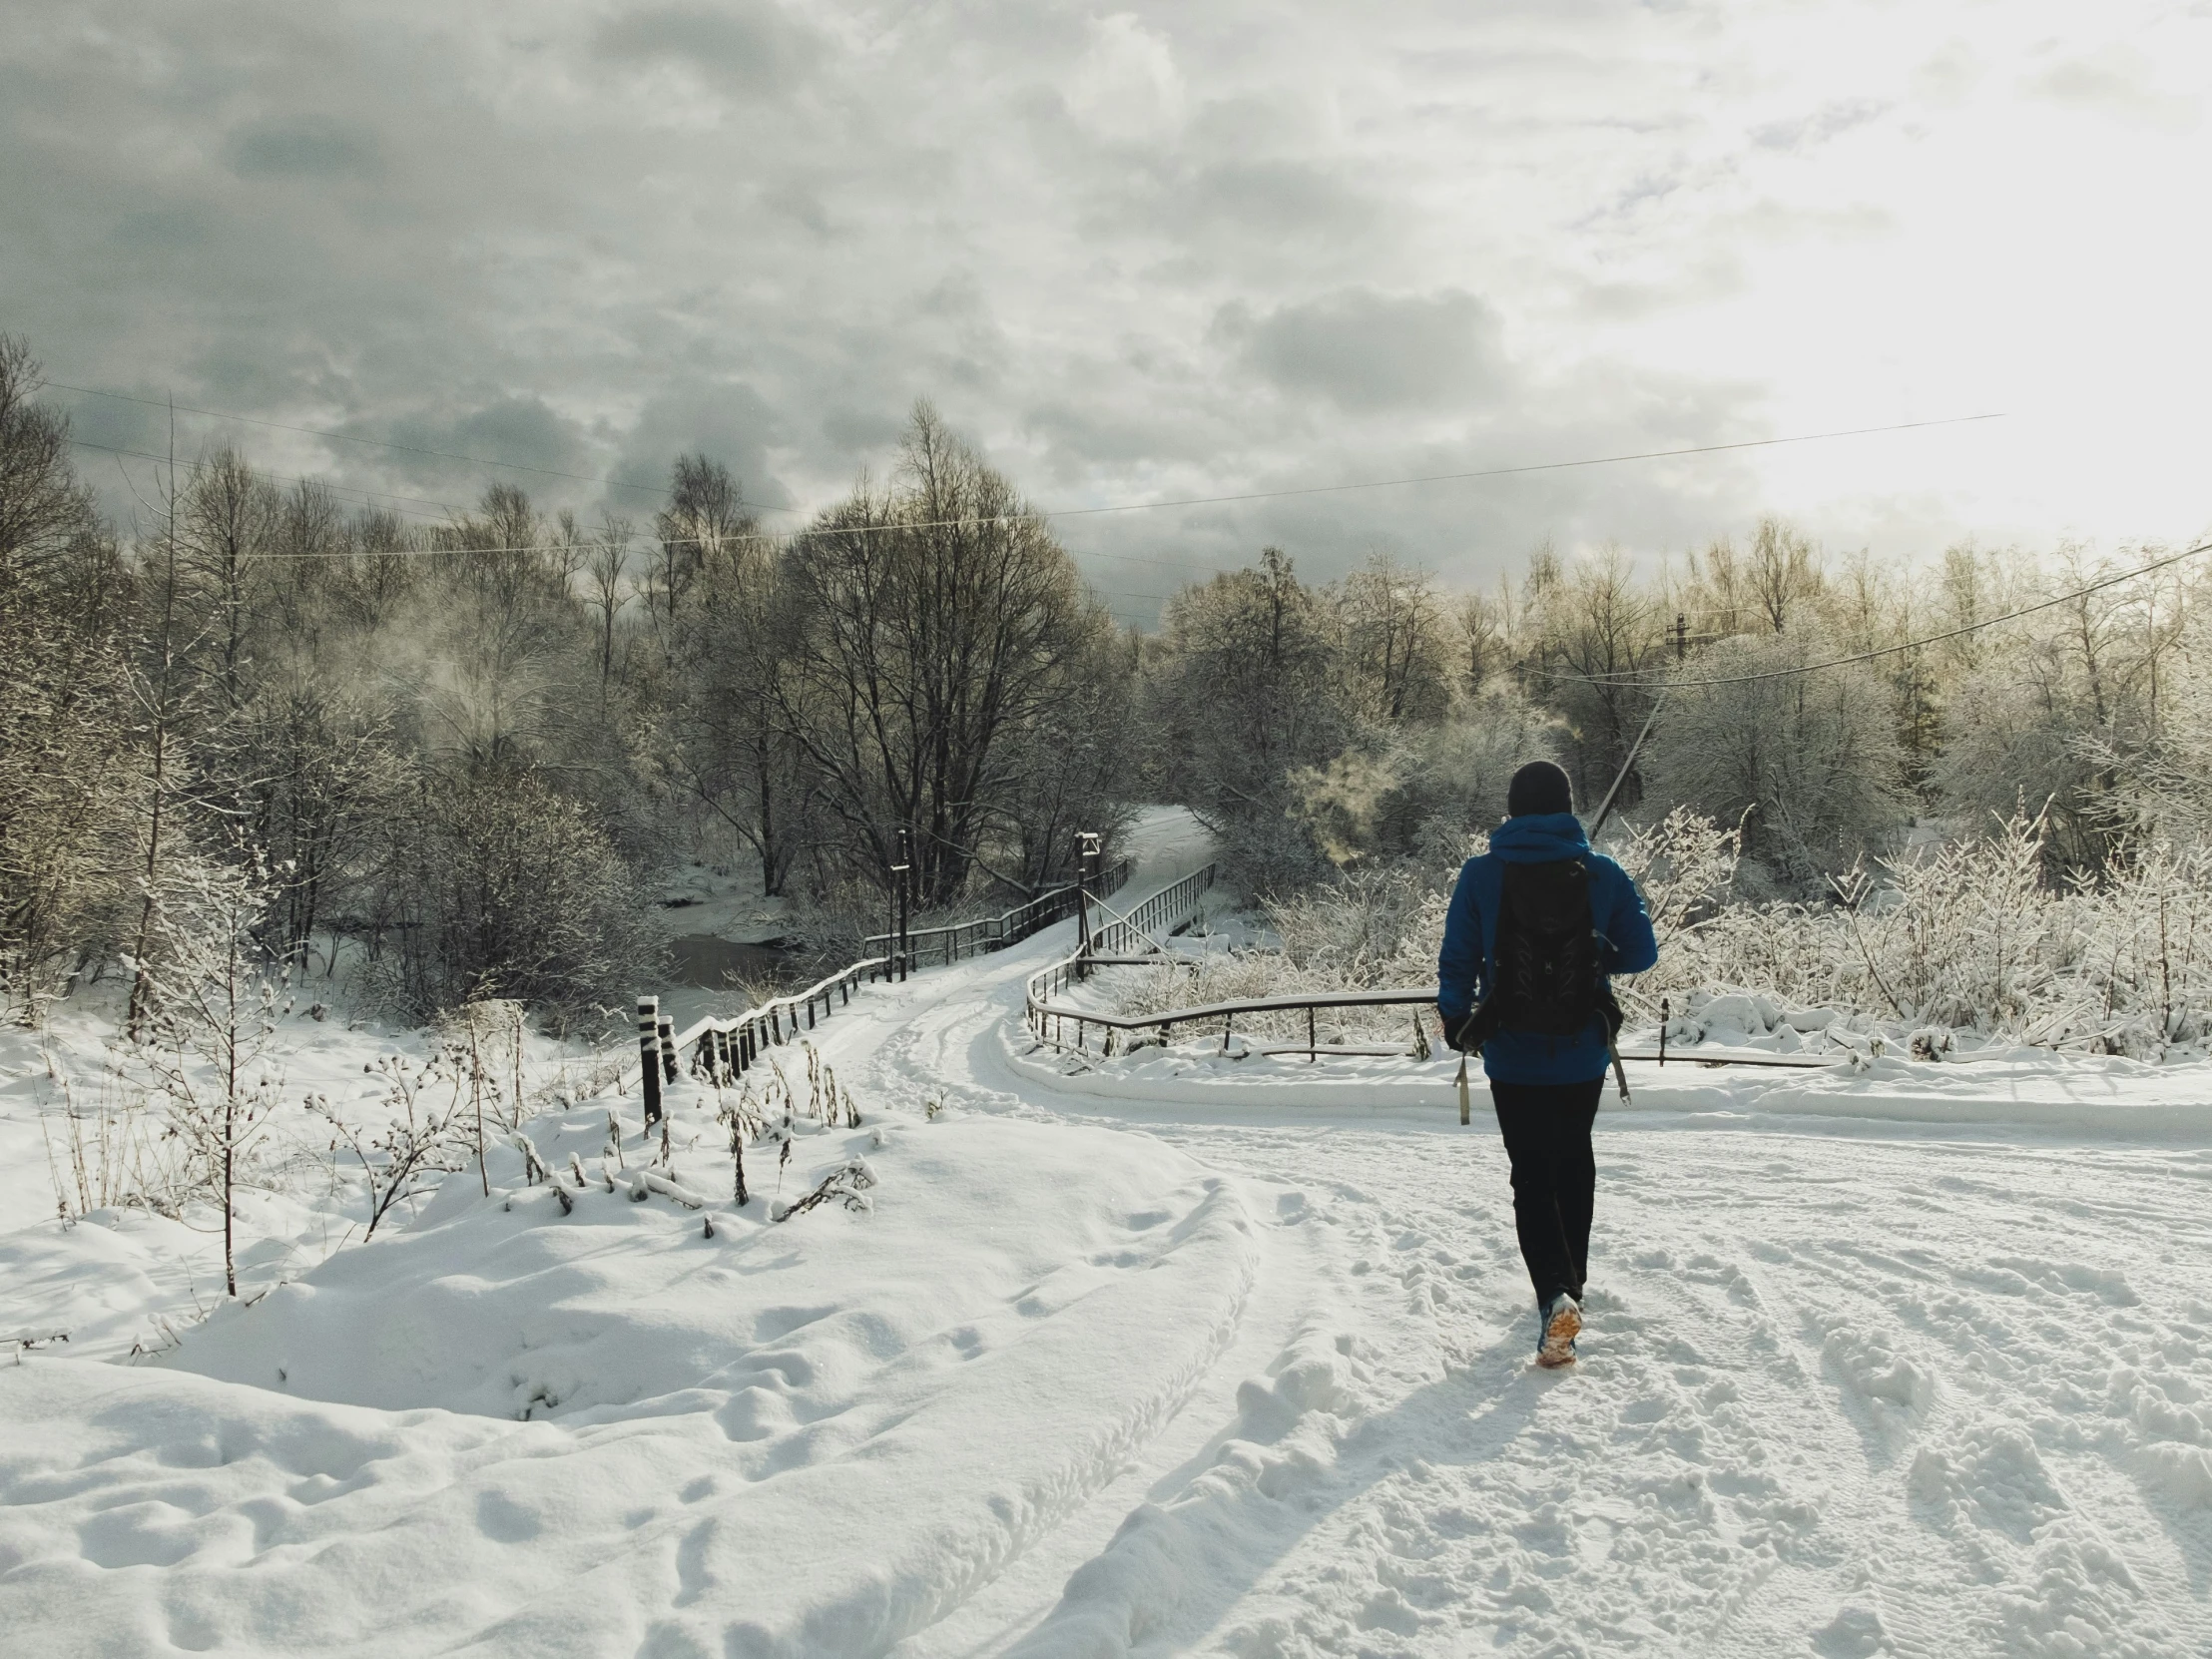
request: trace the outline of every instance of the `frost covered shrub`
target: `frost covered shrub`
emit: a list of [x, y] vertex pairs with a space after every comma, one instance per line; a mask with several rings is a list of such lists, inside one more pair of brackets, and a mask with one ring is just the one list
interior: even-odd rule
[[228, 1294], [237, 1297], [236, 1230], [238, 1188], [250, 1182], [280, 1084], [271, 1053], [277, 1021], [288, 1004], [285, 964], [270, 961], [261, 942], [275, 884], [258, 856], [236, 865], [199, 853], [176, 858], [148, 893], [148, 955], [129, 962], [136, 974], [138, 1015], [127, 1066], [143, 1073], [166, 1114], [166, 1133], [177, 1141], [185, 1174], [183, 1193], [219, 1208]]
[[515, 998], [564, 1021], [621, 1001], [656, 973], [665, 944], [649, 919], [651, 905], [632, 870], [580, 806], [529, 772], [500, 770], [459, 781], [432, 795], [393, 874], [373, 944], [366, 989], [416, 1017], [488, 996]]
[[1663, 994], [1684, 1007], [1688, 995], [1725, 989], [1764, 993], [1796, 1007], [1836, 1007], [1912, 1028], [1959, 1029], [2036, 1044], [2084, 1046], [2150, 1058], [2212, 1038], [2212, 847], [2150, 842], [2124, 857], [2104, 880], [2054, 886], [2044, 878], [2049, 821], [2017, 814], [1983, 834], [1856, 867], [1834, 884], [1831, 904], [1682, 902], [1682, 883], [1663, 868], [1671, 849], [1705, 847], [1708, 891], [1728, 850], [1711, 827], [1671, 821], [1634, 836], [1622, 859], [1643, 882], [1662, 942], [1659, 967], [1619, 983], [1632, 1012], [1650, 1018]]
[[1658, 967], [1620, 982], [1624, 1003], [1637, 1017], [1655, 1017], [1662, 996], [1681, 1008], [1698, 993], [1738, 991], [1765, 995], [1796, 1008], [1831, 1007], [1913, 1025], [1941, 1025], [2044, 1042], [2082, 1036], [2092, 993], [2078, 975], [2077, 929], [2084, 895], [2051, 889], [2039, 880], [2045, 823], [2014, 818], [1985, 835], [1855, 866], [1832, 882], [1829, 902], [1748, 902], [1727, 897], [1738, 845], [1733, 833], [1680, 811], [1630, 835], [1620, 857], [1645, 892], [1661, 947]]
[[[1614, 851], [1644, 893], [1661, 951], [1655, 969], [1616, 981], [1632, 1024], [1655, 1022], [1664, 997], [1678, 1016], [1713, 999], [1752, 1030], [1823, 1030], [1836, 1018], [1889, 1027], [1930, 1055], [1943, 1051], [1946, 1032], [2151, 1057], [2212, 1044], [2212, 848], [2153, 841], [2127, 851], [2103, 880], [2054, 886], [2044, 878], [2049, 821], [2017, 814], [1980, 835], [1853, 866], [1820, 902], [1747, 900], [1736, 893], [1740, 832], [1682, 809], [1626, 834]], [[1348, 875], [1267, 908], [1284, 948], [1212, 960], [1195, 972], [1161, 969], [1126, 987], [1119, 1006], [1148, 1013], [1197, 1004], [1379, 986], [1431, 987], [1452, 871], [1398, 868]], [[1404, 1034], [1401, 1009], [1321, 1016], [1338, 1030]], [[1237, 1023], [1253, 1035], [1304, 1038], [1304, 1014], [1287, 1011]]]
[[1401, 976], [1408, 956], [1426, 955], [1432, 965], [1448, 895], [1416, 867], [1400, 864], [1381, 868], [1346, 872], [1322, 886], [1264, 904], [1265, 911], [1291, 964], [1345, 986], [1368, 986], [1391, 983]]
[[[1678, 803], [1718, 822], [1742, 825], [1742, 852], [1803, 885], [1850, 861], [1863, 846], [1904, 820], [1903, 756], [1883, 689], [1864, 668], [1844, 668], [1817, 675], [1787, 674], [1814, 659], [1812, 636], [1725, 639], [1702, 653], [1670, 697], [1653, 742], [1646, 798]], [[1778, 673], [1786, 677], [1698, 683]]]
[[1505, 816], [1507, 791], [1513, 773], [1528, 761], [1562, 759], [1564, 731], [1558, 718], [1534, 707], [1514, 689], [1501, 683], [1456, 707], [1448, 721], [1412, 734], [1408, 746], [1413, 766], [1386, 809], [1386, 824], [1395, 830], [1394, 847], [1434, 865], [1467, 857], [1469, 837], [1481, 837]]
[[1470, 835], [1484, 832], [1503, 817], [1511, 775], [1530, 760], [1559, 758], [1561, 731], [1557, 719], [1539, 712], [1511, 687], [1501, 685], [1456, 701], [1447, 718], [1428, 725], [1375, 732], [1325, 765], [1294, 769], [1286, 779], [1294, 797], [1288, 816], [1306, 829], [1322, 852], [1339, 868], [1381, 859], [1413, 857], [1433, 865], [1461, 855]]

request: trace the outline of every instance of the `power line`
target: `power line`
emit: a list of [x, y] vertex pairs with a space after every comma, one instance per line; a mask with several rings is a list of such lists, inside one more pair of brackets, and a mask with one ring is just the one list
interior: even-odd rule
[[1458, 481], [1694, 455], [1877, 434], [2005, 418], [2001, 411], [1861, 428], [1540, 463], [1524, 464], [1468, 471], [1194, 498], [1183, 498], [1041, 512], [1040, 517], [1054, 518], [1251, 501], [1451, 481]]
[[[1668, 458], [1674, 458], [1914, 430], [2005, 418], [2000, 411], [1858, 428], [1445, 473], [1187, 498], [1173, 498], [884, 526], [848, 527], [861, 530], [954, 528], [1020, 521], [1030, 517], [1051, 519], [1267, 500], [1444, 482], [1473, 480]], [[275, 421], [47, 380], [41, 383], [60, 389], [342, 441], [505, 469], [669, 496], [669, 489], [617, 479], [495, 461], [452, 452]], [[798, 514], [802, 509], [747, 503], [760, 510]], [[1136, 555], [1099, 554], [1149, 563]], [[694, 538], [675, 538], [676, 546]]]
[[1910, 641], [1811, 664], [1741, 675], [1672, 680], [1628, 672], [1595, 676], [1532, 670], [1540, 678], [1594, 685], [1656, 685], [1666, 690], [1744, 684], [1806, 675], [1913, 651], [1973, 633], [2084, 598], [2093, 593], [2147, 575], [2212, 549], [2212, 541], [2205, 541], [2179, 552], [2004, 614]]
[[[429, 499], [376, 491], [330, 483], [326, 480], [274, 473], [255, 467], [257, 475], [276, 481], [311, 485], [342, 494], [363, 496], [373, 499], [410, 502], [437, 507], [450, 518], [463, 515], [449, 504]], [[65, 441], [74, 446], [170, 465], [172, 458], [161, 454], [99, 443], [69, 436]], [[407, 516], [426, 518], [431, 515], [412, 513]]]
[[[829, 536], [874, 534], [956, 528], [972, 528], [1059, 518], [1293, 497], [1448, 481], [1459, 481], [1828, 440], [2005, 418], [1999, 412], [1861, 428], [1540, 463], [1532, 463], [1472, 471], [1195, 498], [1177, 498], [1072, 509], [1032, 509], [1017, 513], [930, 520], [891, 520], [853, 525], [821, 525], [792, 534]], [[654, 537], [663, 546], [701, 545], [708, 542], [773, 541], [786, 538], [753, 532], [709, 537]], [[561, 551], [556, 544], [508, 547], [436, 549], [427, 552], [496, 554]], [[1096, 554], [1171, 565], [1173, 561], [1142, 560], [1139, 555]]]
[[[516, 463], [508, 463], [431, 448], [197, 407], [50, 380], [41, 383], [56, 389], [108, 398], [263, 427], [425, 456], [457, 460], [477, 465], [669, 496], [673, 492], [661, 486], [641, 484], [610, 477], [598, 477]], [[768, 508], [774, 511], [798, 511], [790, 508]]]

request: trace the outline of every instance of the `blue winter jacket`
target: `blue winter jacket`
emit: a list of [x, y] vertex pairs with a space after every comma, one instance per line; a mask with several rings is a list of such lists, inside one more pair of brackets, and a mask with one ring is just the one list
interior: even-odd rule
[[[1657, 948], [1649, 918], [1634, 882], [1613, 859], [1591, 850], [1580, 823], [1571, 813], [1514, 817], [1491, 832], [1489, 851], [1464, 863], [1448, 910], [1438, 964], [1438, 1009], [1448, 1028], [1465, 1018], [1490, 983], [1504, 863], [1533, 863], [1580, 857], [1587, 865], [1594, 925], [1605, 941], [1600, 953], [1603, 972], [1639, 972], [1656, 964]], [[1486, 1076], [1497, 1081], [1546, 1084], [1583, 1082], [1604, 1076], [1609, 1060], [1602, 1018], [1594, 1018], [1585, 1032], [1571, 1037], [1498, 1030], [1484, 1045], [1482, 1058]]]

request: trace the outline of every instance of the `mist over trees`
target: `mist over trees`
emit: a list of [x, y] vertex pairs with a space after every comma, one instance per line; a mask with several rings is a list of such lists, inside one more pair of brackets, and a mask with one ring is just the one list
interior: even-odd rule
[[[65, 422], [37, 400], [38, 369], [24, 341], [0, 337], [0, 984], [19, 1018], [93, 975], [155, 985], [171, 924], [162, 895], [214, 868], [253, 873], [256, 948], [309, 977], [341, 969], [360, 992], [409, 1017], [496, 994], [575, 1020], [659, 978], [661, 877], [708, 845], [758, 863], [764, 890], [828, 933], [863, 931], [881, 913], [900, 829], [911, 831], [919, 903], [946, 912], [1006, 904], [1070, 876], [1078, 829], [1119, 833], [1138, 800], [1181, 802], [1214, 830], [1246, 890], [1276, 896], [1395, 869], [1445, 872], [1501, 814], [1511, 771], [1537, 755], [1560, 760], [1589, 812], [1653, 722], [1620, 795], [1628, 821], [1650, 825], [1681, 807], [1738, 834], [1740, 893], [1821, 901], [1862, 855], [1895, 851], [1915, 821], [1969, 836], [2027, 813], [2049, 883], [2099, 882], [2157, 838], [2195, 843], [2212, 818], [2212, 665], [2189, 566], [2068, 599], [1991, 628], [1952, 633], [2091, 584], [2121, 567], [2073, 550], [2044, 561], [1956, 546], [1913, 568], [1831, 553], [1780, 520], [1656, 563], [1609, 548], [1569, 560], [1545, 544], [1496, 586], [1460, 593], [1382, 553], [1332, 583], [1308, 581], [1280, 548], [1176, 592], [1151, 636], [1117, 628], [1041, 515], [925, 404], [916, 405], [891, 468], [792, 532], [766, 533], [738, 478], [707, 454], [681, 456], [650, 521], [550, 513], [504, 482], [446, 522], [348, 506], [314, 481], [279, 485], [222, 446], [158, 469], [128, 527], [107, 522], [72, 467]], [[1802, 675], [1806, 665], [1880, 651], [1866, 662]]]
[[649, 528], [543, 512], [516, 486], [493, 484], [473, 512], [431, 525], [346, 506], [312, 481], [281, 488], [226, 447], [163, 467], [127, 534], [106, 523], [71, 467], [64, 421], [37, 402], [38, 367], [22, 340], [0, 342], [0, 975], [19, 1017], [92, 975], [127, 974], [133, 1024], [144, 1024], [173, 919], [162, 907], [184, 871], [255, 871], [255, 948], [311, 976], [339, 968], [376, 1003], [412, 1017], [495, 994], [574, 1020], [659, 980], [666, 937], [656, 918], [660, 875], [715, 830], [758, 857], [767, 887], [833, 927], [879, 914], [900, 826], [913, 829], [923, 905], [1005, 904], [1068, 874], [1077, 828], [1116, 833], [1128, 810], [1111, 746], [1130, 701], [1137, 657], [1015, 488], [918, 406], [889, 480], [861, 485], [794, 537], [764, 536], [736, 478], [709, 456], [683, 456]]
[[[2021, 812], [2038, 823], [2046, 880], [2100, 881], [2158, 837], [2186, 844], [2203, 836], [2212, 800], [2212, 643], [2195, 603], [2202, 576], [2187, 566], [2081, 593], [2157, 552], [2111, 560], [2069, 548], [2046, 560], [1954, 546], [1924, 567], [1880, 567], [1862, 553], [1828, 556], [1802, 531], [1768, 518], [1741, 548], [1726, 538], [1641, 570], [1616, 548], [1567, 562], [1545, 544], [1492, 590], [1456, 595], [1380, 553], [1337, 583], [1311, 585], [1273, 548], [1248, 567], [1186, 588], [1170, 603], [1139, 682], [1149, 730], [1161, 736], [1158, 788], [1212, 824], [1249, 887], [1282, 895], [1339, 872], [1407, 861], [1447, 870], [1502, 814], [1505, 781], [1521, 761], [1548, 756], [1567, 768], [1586, 817], [1619, 776], [1625, 821], [1651, 823], [1682, 807], [1739, 834], [1738, 887], [1748, 895], [1820, 898], [1863, 855], [1895, 851], [1916, 821], [1947, 836], [1988, 834]], [[1624, 776], [1621, 770], [1648, 719], [1653, 734]]]

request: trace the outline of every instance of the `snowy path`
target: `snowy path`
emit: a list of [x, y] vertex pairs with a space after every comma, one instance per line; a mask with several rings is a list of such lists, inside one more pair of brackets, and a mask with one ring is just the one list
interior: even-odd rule
[[[2106, 1145], [2048, 1133], [1848, 1121], [1706, 1131], [1643, 1112], [1602, 1118], [1600, 1219], [1584, 1365], [1564, 1378], [1531, 1369], [1532, 1323], [1495, 1133], [1457, 1128], [1440, 1087], [1426, 1111], [1322, 1111], [1135, 1106], [1039, 1085], [1039, 1064], [1013, 1061], [1024, 960], [997, 960], [973, 975], [911, 985], [895, 1031], [832, 1036], [872, 1093], [922, 1089], [974, 1105], [1132, 1122], [1254, 1187], [1247, 1207], [1272, 1223], [1243, 1339], [1171, 1432], [1025, 1569], [907, 1649], [919, 1654], [1219, 1649], [1235, 1653], [1603, 1653], [2199, 1654], [2212, 1650], [2212, 1154], [2196, 1145]], [[1276, 1368], [1265, 1398], [1235, 1384]]]
[[[1913, 1120], [1913, 1095], [1893, 1077], [1821, 1082], [1820, 1119], [1725, 1072], [1668, 1079], [1656, 1108], [1603, 1116], [1591, 1325], [1577, 1373], [1539, 1374], [1495, 1132], [1457, 1127], [1442, 1078], [1326, 1096], [1326, 1066], [1295, 1091], [1190, 1087], [1181, 1100], [1112, 1098], [1028, 1046], [1018, 1022], [1024, 976], [1068, 946], [1059, 927], [1010, 951], [870, 991], [816, 1032], [824, 1057], [886, 1130], [809, 1136], [792, 1182], [862, 1150], [883, 1176], [875, 1215], [824, 1210], [781, 1227], [724, 1210], [709, 1241], [693, 1213], [591, 1189], [566, 1217], [510, 1170], [511, 1201], [454, 1185], [411, 1229], [340, 1254], [259, 1308], [220, 1316], [157, 1369], [44, 1358], [0, 1371], [0, 1623], [43, 1653], [900, 1655], [1435, 1654], [2199, 1655], [2212, 1650], [2212, 1149], [2194, 1128], [2212, 1078], [2178, 1070], [2156, 1084], [2191, 1110], [2100, 1131]], [[16, 1258], [97, 1283], [103, 1228], [8, 1233]], [[729, 1167], [685, 1085], [686, 1179], [719, 1192]], [[1140, 893], [1204, 858], [1199, 837], [1156, 820]], [[585, 1111], [535, 1128], [556, 1160], [604, 1133]]]

